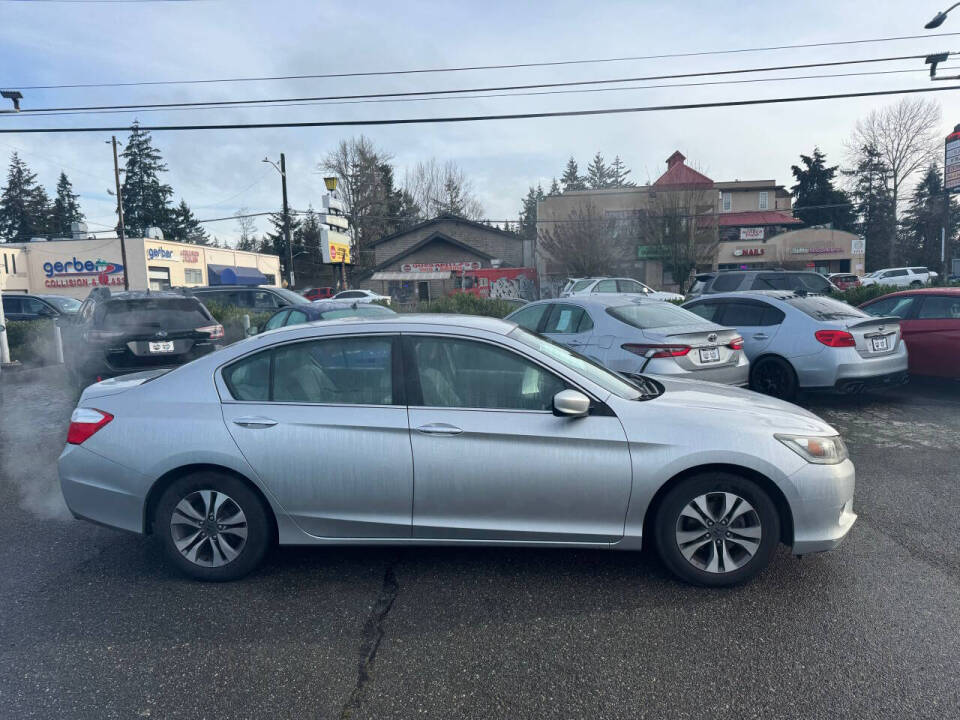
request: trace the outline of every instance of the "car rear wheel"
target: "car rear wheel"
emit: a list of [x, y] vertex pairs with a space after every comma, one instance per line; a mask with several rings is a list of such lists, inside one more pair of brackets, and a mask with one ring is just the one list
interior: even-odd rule
[[665, 565], [682, 580], [697, 585], [716, 587], [740, 584], [753, 578], [767, 567], [779, 543], [780, 527], [777, 510], [767, 493], [756, 483], [731, 473], [711, 472], [687, 478], [670, 490], [659, 505], [654, 525], [657, 550]]
[[750, 389], [784, 400], [792, 400], [796, 395], [798, 384], [796, 374], [789, 362], [777, 357], [766, 357], [759, 360], [752, 366], [750, 374]]
[[910, 287], [914, 288], [918, 288], [922, 287], [923, 283], [919, 280], [915, 280], [910, 283]]
[[271, 530], [268, 512], [260, 498], [242, 481], [229, 475], [213, 472], [203, 472], [186, 476], [175, 481], [165, 490], [158, 504], [153, 529], [161, 538], [167, 556], [186, 576], [205, 581], [228, 581], [241, 578], [257, 567], [264, 557], [270, 544]]

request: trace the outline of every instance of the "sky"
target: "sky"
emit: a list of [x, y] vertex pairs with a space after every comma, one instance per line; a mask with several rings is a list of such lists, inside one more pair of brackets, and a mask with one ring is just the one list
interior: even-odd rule
[[[896, 42], [528, 68], [365, 77], [127, 87], [24, 90], [23, 108], [401, 92], [637, 77], [932, 53], [960, 48], [960, 9], [937, 31], [922, 30], [942, 1], [863, 0], [786, 2], [651, 2], [638, 0], [559, 2], [317, 2], [313, 0], [200, 0], [184, 2], [0, 1], [0, 88], [14, 89], [32, 85], [173, 80], [399, 70], [645, 56], [918, 35], [926, 37]], [[572, 154], [583, 172], [597, 150], [609, 161], [618, 153], [639, 183], [657, 179], [674, 149], [715, 180], [768, 179], [790, 186], [790, 166], [818, 145], [831, 163], [845, 163], [845, 143], [859, 117], [898, 100], [897, 96], [803, 103], [582, 117], [402, 126], [154, 132], [154, 141], [170, 169], [164, 179], [201, 219], [233, 215], [241, 206], [252, 212], [272, 212], [280, 207], [280, 178], [262, 159], [286, 154], [290, 205], [297, 209], [319, 205], [324, 189], [318, 163], [343, 139], [363, 133], [394, 158], [397, 178], [420, 160], [454, 161], [466, 171], [488, 219], [516, 219], [522, 198], [532, 184], [548, 188]], [[931, 86], [922, 59], [728, 77], [735, 79], [910, 69], [897, 74], [688, 87], [619, 89], [653, 82], [624, 83], [604, 92], [256, 108], [145, 111], [96, 115], [33, 116], [0, 113], [0, 128], [127, 126], [137, 117], [143, 125], [381, 119], [613, 108], [922, 87]], [[115, 225], [110, 132], [70, 134], [0, 134], [0, 185], [10, 153], [16, 149], [53, 196], [58, 174], [65, 170], [78, 194], [91, 231]], [[925, 94], [942, 105], [944, 136], [960, 121], [960, 92]], [[230, 243], [239, 232], [235, 220], [204, 225], [212, 235]], [[269, 229], [265, 218], [258, 218], [257, 231]]]

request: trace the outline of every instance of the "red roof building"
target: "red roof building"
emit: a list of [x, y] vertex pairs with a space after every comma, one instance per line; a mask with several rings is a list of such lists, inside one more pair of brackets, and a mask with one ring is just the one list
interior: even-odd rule
[[714, 180], [685, 165], [685, 156], [679, 151], [675, 151], [667, 160], [667, 171], [654, 182], [651, 187], [674, 190], [681, 189], [694, 189], [709, 188], [714, 185]]

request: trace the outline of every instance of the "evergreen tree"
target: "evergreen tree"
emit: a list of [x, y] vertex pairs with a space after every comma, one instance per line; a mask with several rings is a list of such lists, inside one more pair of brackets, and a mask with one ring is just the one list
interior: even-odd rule
[[141, 129], [136, 120], [122, 155], [125, 161], [125, 175], [122, 190], [125, 227], [128, 235], [144, 234], [148, 227], [160, 227], [166, 234], [174, 235], [175, 230], [170, 203], [173, 192], [170, 186], [161, 182], [159, 175], [167, 170], [159, 151], [153, 147], [150, 133]]
[[523, 199], [517, 231], [524, 239], [536, 240], [537, 236], [537, 203], [545, 197], [541, 186], [538, 185], [536, 189], [531, 186], [526, 197]]
[[941, 231], [946, 220], [946, 237], [949, 250], [957, 231], [960, 212], [952, 197], [944, 193], [941, 180], [941, 173], [937, 164], [929, 166], [923, 178], [915, 189], [908, 208], [904, 216], [900, 246], [900, 262], [926, 266], [932, 269], [939, 269], [941, 249]]
[[503, 229], [504, 232], [508, 232], [510, 233], [514, 232], [513, 226], [511, 224], [509, 220], [508, 220], [504, 222]]
[[609, 187], [617, 188], [624, 187], [633, 187], [636, 185], [632, 180], [628, 180], [627, 177], [631, 172], [625, 165], [619, 156], [620, 155], [616, 155], [610, 167], [610, 178]]
[[564, 192], [575, 190], [583, 190], [587, 189], [584, 179], [579, 173], [578, 166], [574, 158], [571, 156], [567, 164], [564, 172], [560, 180], [561, 185]]
[[36, 176], [19, 157], [15, 151], [11, 157], [6, 186], [0, 196], [0, 237], [7, 242], [28, 240], [32, 237], [49, 233], [50, 207], [48, 196], [45, 191], [36, 181]]
[[61, 237], [71, 237], [71, 223], [83, 221], [84, 216], [80, 208], [78, 195], [74, 193], [72, 185], [63, 171], [58, 178], [56, 197], [52, 210], [51, 231]]
[[549, 196], [553, 196], [560, 195], [561, 191], [560, 187], [556, 178], [553, 178], [548, 194]]
[[[269, 221], [273, 227], [272, 231], [264, 234], [259, 251], [264, 253], [279, 255], [283, 278], [288, 277], [287, 262], [287, 246], [284, 234], [284, 214], [280, 211], [269, 215]], [[289, 220], [290, 224], [290, 235], [294, 245], [294, 253], [296, 253], [296, 240], [300, 231], [300, 221], [290, 208]]]
[[893, 232], [895, 225], [894, 201], [890, 184], [891, 172], [875, 146], [867, 145], [858, 152], [859, 160], [856, 168], [845, 173], [853, 179], [852, 197], [856, 216], [856, 225], [854, 231], [866, 239], [865, 270], [870, 271], [885, 267], [889, 256], [889, 248], [896, 239]]
[[211, 242], [205, 230], [195, 217], [185, 200], [181, 199], [181, 203], [170, 212], [170, 232], [169, 237], [174, 240], [201, 245], [206, 245]]
[[803, 167], [793, 165], [791, 170], [797, 182], [791, 189], [795, 199], [794, 206], [794, 215], [808, 225], [831, 225], [835, 230], [851, 230], [854, 226], [854, 215], [850, 199], [844, 191], [834, 186], [834, 179], [838, 170], [837, 166], [826, 167], [825, 156], [819, 148], [815, 148], [812, 156], [800, 155]]
[[589, 165], [588, 165], [586, 180], [588, 187], [595, 190], [604, 189], [611, 187], [611, 170], [607, 166], [601, 153], [598, 151]]

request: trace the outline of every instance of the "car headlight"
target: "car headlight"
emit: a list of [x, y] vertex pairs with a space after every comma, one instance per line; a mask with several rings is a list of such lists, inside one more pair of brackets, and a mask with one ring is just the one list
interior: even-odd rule
[[823, 437], [819, 436], [804, 436], [776, 434], [776, 438], [785, 445], [809, 462], [816, 464], [837, 464], [845, 460], [849, 457], [847, 449], [840, 435]]

